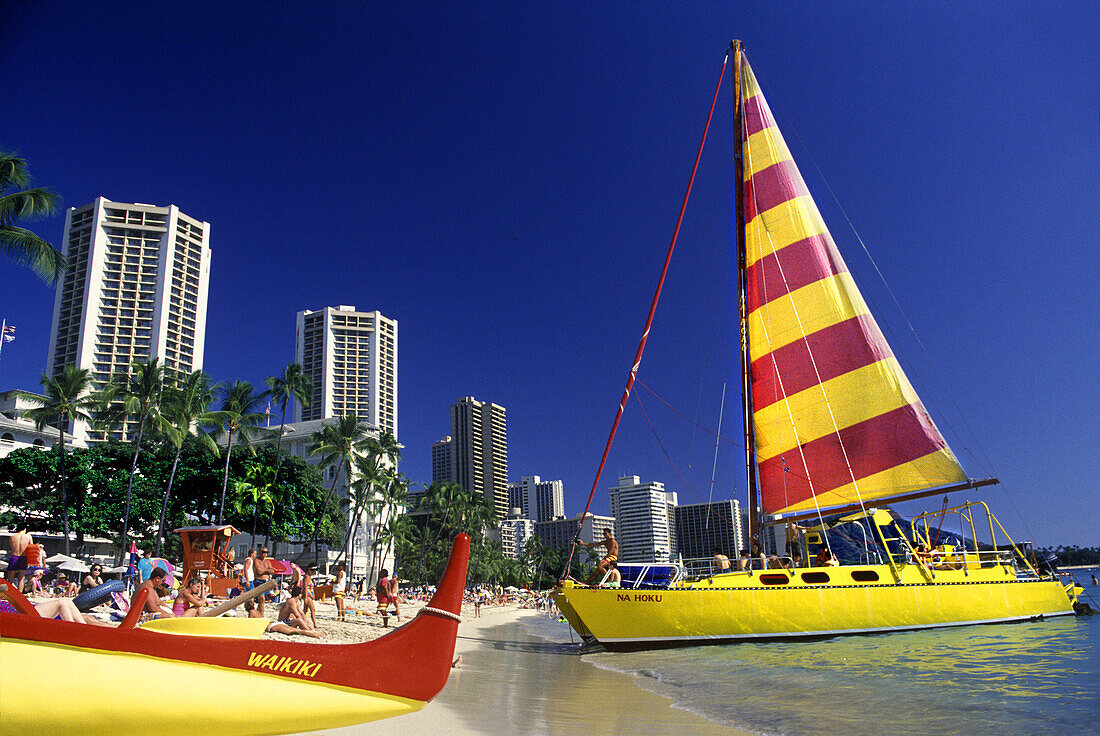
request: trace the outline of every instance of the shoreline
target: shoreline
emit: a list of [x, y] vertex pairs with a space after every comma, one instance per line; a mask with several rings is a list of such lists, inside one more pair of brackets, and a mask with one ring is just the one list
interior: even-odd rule
[[545, 613], [510, 606], [482, 607], [482, 618], [463, 617], [456, 642], [455, 655], [464, 657], [439, 696], [420, 711], [395, 718], [336, 729], [307, 732], [310, 736], [371, 736], [406, 730], [460, 736], [499, 736], [542, 731], [561, 736], [589, 736], [594, 733], [642, 733], [660, 736], [679, 736], [687, 732], [697, 736], [749, 736], [750, 732], [725, 726], [674, 705], [674, 700], [641, 687], [633, 675], [599, 667], [583, 660], [570, 645], [541, 638], [528, 632], [522, 622], [524, 618], [545, 617]]

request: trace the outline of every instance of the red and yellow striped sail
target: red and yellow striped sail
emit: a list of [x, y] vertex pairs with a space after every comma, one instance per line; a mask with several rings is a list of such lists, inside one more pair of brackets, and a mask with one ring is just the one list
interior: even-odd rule
[[795, 164], [747, 62], [741, 68], [746, 264], [746, 306], [758, 474], [764, 511], [771, 514], [831, 507], [906, 494], [965, 480], [966, 475], [926, 411], [892, 353], [848, 271]]

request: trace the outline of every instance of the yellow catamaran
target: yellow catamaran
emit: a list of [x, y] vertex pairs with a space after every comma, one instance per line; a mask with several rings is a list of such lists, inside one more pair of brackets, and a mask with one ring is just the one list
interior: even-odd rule
[[[832, 635], [1012, 621], [1073, 614], [1079, 587], [1061, 585], [1052, 570], [1040, 567], [1028, 548], [1015, 544], [983, 503], [968, 503], [922, 515], [908, 524], [880, 504], [968, 489], [997, 482], [969, 480], [907, 379], [851, 277], [784, 141], [739, 43], [732, 43], [723, 68], [733, 63], [736, 186], [742, 389], [749, 488], [759, 499], [751, 505], [788, 529], [786, 548], [753, 557], [743, 570], [710, 572], [674, 564], [659, 584], [652, 577], [625, 582], [623, 589], [591, 587], [564, 579], [555, 594], [556, 604], [576, 631], [612, 650], [725, 642], [749, 639]], [[596, 480], [594, 493], [638, 369], [675, 240], [674, 236]], [[940, 531], [947, 525], [962, 530], [952, 538]], [[751, 519], [750, 534], [759, 533], [761, 522]]]

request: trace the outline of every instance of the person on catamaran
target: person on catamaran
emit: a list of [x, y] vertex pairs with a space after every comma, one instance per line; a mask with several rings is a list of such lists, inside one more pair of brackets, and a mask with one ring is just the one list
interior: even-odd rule
[[717, 548], [712, 548], [713, 556], [711, 564], [711, 571], [717, 573], [730, 572], [730, 562], [728, 557]]
[[605, 547], [605, 554], [599, 562], [596, 568], [585, 583], [592, 585], [599, 578], [603, 578], [608, 572], [612, 563], [616, 562], [619, 551], [619, 544], [615, 539], [610, 529], [604, 528], [603, 532], [604, 538], [602, 541], [595, 541], [591, 543], [580, 542], [586, 548]]

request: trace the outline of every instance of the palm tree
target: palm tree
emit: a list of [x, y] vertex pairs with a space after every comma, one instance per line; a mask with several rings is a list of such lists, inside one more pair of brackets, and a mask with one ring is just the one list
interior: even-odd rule
[[287, 405], [290, 399], [296, 399], [302, 408], [309, 406], [312, 389], [312, 381], [303, 371], [301, 364], [296, 362], [287, 365], [281, 376], [272, 376], [265, 378], [265, 383], [269, 388], [269, 393], [272, 399], [280, 406], [281, 414], [280, 427], [276, 447], [276, 465], [275, 469], [276, 479], [281, 465], [281, 442], [285, 429]]
[[[176, 449], [172, 467], [163, 499], [159, 518], [156, 548], [156, 556], [161, 556], [168, 503], [173, 486], [184, 443], [187, 437], [194, 434], [193, 428], [206, 414], [208, 405], [213, 401], [213, 388], [209, 377], [203, 370], [197, 370], [185, 377], [183, 381], [166, 389], [162, 403], [162, 413], [168, 422], [166, 436]], [[202, 437], [211, 445], [208, 436], [203, 433]], [[216, 444], [213, 448], [216, 453]]]
[[55, 214], [60, 200], [56, 193], [44, 188], [27, 188], [33, 181], [26, 168], [26, 161], [12, 153], [0, 151], [0, 250], [14, 260], [30, 267], [49, 284], [60, 278], [66, 267], [66, 258], [59, 250], [32, 232], [15, 224], [18, 219], [38, 219]]
[[120, 547], [120, 561], [126, 553], [129, 527], [129, 517], [133, 485], [142, 441], [147, 430], [153, 432], [163, 428], [166, 422], [161, 413], [161, 407], [165, 385], [164, 380], [164, 369], [157, 358], [133, 361], [129, 373], [114, 375], [104, 391], [110, 402], [100, 417], [109, 424], [117, 422], [121, 425], [128, 421], [134, 422], [137, 431], [128, 481], [124, 514], [124, 524]]
[[253, 393], [254, 389], [250, 382], [237, 380], [233, 385], [225, 389], [220, 409], [206, 414], [201, 424], [213, 428], [212, 435], [216, 438], [223, 436], [226, 438], [226, 456], [223, 477], [223, 484], [219, 505], [217, 524], [221, 525], [224, 519], [226, 490], [228, 486], [229, 466], [232, 447], [235, 439], [245, 446], [250, 446], [251, 440], [262, 431], [260, 425], [268, 415], [258, 409], [266, 398], [266, 391], [259, 394]]
[[275, 479], [275, 469], [265, 465], [251, 465], [246, 471], [244, 479], [234, 481], [234, 510], [240, 516], [244, 516], [246, 511], [250, 509], [252, 513], [252, 539], [255, 540], [259, 509], [262, 506], [267, 508], [269, 514], [274, 512], [275, 503], [272, 491]]
[[342, 473], [349, 489], [351, 482], [352, 457], [363, 450], [365, 441], [369, 435], [369, 429], [366, 424], [359, 422], [356, 414], [348, 413], [338, 418], [335, 423], [325, 424], [312, 435], [313, 444], [310, 448], [310, 453], [323, 456], [320, 464], [324, 467], [335, 466], [332, 485], [322, 505], [311, 536], [308, 549], [312, 549], [316, 543], [322, 521], [327, 513], [329, 504]]
[[45, 390], [45, 397], [19, 391], [18, 396], [38, 406], [27, 411], [26, 416], [34, 421], [40, 431], [51, 422], [55, 422], [59, 433], [61, 498], [64, 534], [64, 547], [66, 555], [70, 552], [68, 503], [66, 484], [65, 423], [79, 421], [92, 421], [91, 415], [99, 405], [97, 399], [91, 395], [92, 379], [89, 370], [72, 365], [66, 367], [55, 379], [43, 374], [40, 383]]

